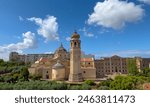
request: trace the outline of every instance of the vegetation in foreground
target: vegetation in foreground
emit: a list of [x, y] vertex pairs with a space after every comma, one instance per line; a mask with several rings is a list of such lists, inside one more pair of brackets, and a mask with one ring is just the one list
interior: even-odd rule
[[[0, 81], [0, 90], [92, 90], [90, 89], [99, 90], [130, 90], [143, 89], [143, 84], [146, 83], [150, 83], [150, 69], [148, 68], [143, 69], [141, 72], [138, 72], [134, 62], [132, 61], [134, 60], [130, 60], [128, 67], [129, 69], [129, 73], [127, 76], [123, 76], [121, 75], [117, 76], [113, 79], [109, 79], [105, 81], [97, 82], [95, 83], [94, 81], [90, 80], [83, 81], [85, 82], [81, 84], [71, 84], [63, 82], [49, 81], [41, 81], [41, 76], [36, 75], [32, 76], [29, 75], [29, 72], [27, 68], [27, 65], [19, 63], [13, 62], [7, 62], [7, 63], [1, 60], [0, 61], [0, 67], [3, 67], [7, 65], [8, 68], [4, 70], [6, 71], [2, 73], [1, 72]], [[14, 67], [8, 73], [7, 70], [10, 67]], [[19, 65], [20, 64], [22, 65]]]

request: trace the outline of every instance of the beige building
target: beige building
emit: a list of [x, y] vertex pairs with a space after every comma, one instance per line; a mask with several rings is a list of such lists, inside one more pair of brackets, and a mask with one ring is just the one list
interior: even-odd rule
[[122, 74], [126, 74], [128, 73], [127, 66], [127, 58], [123, 58], [116, 55], [115, 55], [111, 57], [105, 57], [98, 60], [95, 60], [96, 75], [97, 78], [101, 78], [106, 76], [109, 75], [116, 73]]
[[102, 78], [108, 75], [117, 74], [115, 73], [120, 74], [127, 74], [128, 72], [128, 59], [133, 59], [133, 61], [135, 60], [136, 65], [139, 72], [140, 72], [145, 68], [150, 68], [150, 58], [143, 58], [139, 57], [129, 58], [125, 58], [115, 55], [111, 57], [104, 57], [100, 59], [95, 60], [96, 76], [96, 78]]
[[147, 58], [135, 57], [136, 63], [137, 68], [140, 73], [144, 68], [150, 68], [150, 58]]
[[33, 63], [41, 58], [41, 57], [46, 58], [51, 58], [55, 55], [53, 54], [29, 54], [25, 55], [25, 54], [22, 55], [16, 52], [11, 52], [9, 55], [9, 61], [13, 61], [22, 62], [29, 63]]
[[79, 40], [80, 36], [76, 31], [71, 37], [70, 46], [70, 56], [68, 53], [65, 48], [64, 48], [62, 44], [60, 46], [55, 52], [52, 58], [41, 58], [38, 60], [33, 64], [31, 66], [29, 69], [29, 72], [34, 75], [41, 75], [43, 79], [58, 80], [66, 80], [72, 82], [79, 82], [84, 80], [89, 79], [95, 80], [96, 78], [96, 70], [94, 64], [94, 58], [81, 58], [81, 49], [80, 44], [81, 46], [81, 41]]
[[62, 44], [55, 52], [54, 57], [52, 58], [41, 58], [33, 64], [31, 66], [29, 69], [29, 72], [32, 74], [41, 75], [43, 79], [52, 79], [52, 68], [54, 72], [57, 68], [58, 67], [54, 65], [58, 64], [56, 63], [59, 62], [59, 64], [63, 65], [63, 66], [65, 70], [65, 79], [63, 80], [67, 80], [69, 75], [70, 67], [70, 60], [69, 60], [70, 58], [68, 57], [66, 49], [65, 50]]
[[89, 58], [81, 58], [81, 71], [84, 79], [86, 79], [95, 80], [96, 76], [96, 70], [95, 66], [94, 59], [93, 57]]
[[65, 80], [65, 69], [64, 65], [62, 65], [58, 60], [57, 62], [52, 68], [52, 80]]
[[140, 72], [145, 68], [150, 68], [150, 58], [143, 58], [139, 57], [131, 58], [125, 58], [115, 55], [111, 57], [104, 57], [100, 59], [94, 59], [94, 56], [90, 54], [89, 55], [85, 55], [81, 50], [81, 46], [80, 35], [76, 32], [71, 36], [70, 45], [70, 52], [69, 52], [64, 48], [62, 44], [60, 46], [55, 52], [54, 54], [33, 54], [21, 55], [16, 52], [14, 52], [10, 53], [10, 60], [14, 61], [18, 61], [29, 62], [33, 63], [29, 69], [29, 73], [37, 75], [41, 75], [43, 79], [58, 80], [67, 80], [73, 82], [77, 82], [90, 79], [90, 80], [94, 80], [98, 78], [102, 78], [113, 74], [127, 74], [128, 72], [128, 59], [133, 59], [135, 60], [138, 71]]

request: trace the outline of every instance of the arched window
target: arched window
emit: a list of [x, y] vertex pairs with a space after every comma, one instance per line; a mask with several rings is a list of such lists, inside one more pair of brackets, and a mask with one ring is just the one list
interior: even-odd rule
[[76, 47], [77, 43], [75, 41], [74, 43], [74, 47]]

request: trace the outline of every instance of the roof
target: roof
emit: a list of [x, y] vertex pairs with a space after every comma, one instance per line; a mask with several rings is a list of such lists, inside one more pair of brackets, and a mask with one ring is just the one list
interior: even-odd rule
[[41, 57], [40, 59], [35, 62], [36, 63], [44, 62], [48, 62], [48, 58], [45, 58]]
[[52, 68], [55, 69], [59, 69], [57, 68], [61, 69], [59, 68], [65, 68], [63, 67], [65, 66], [60, 63], [59, 62], [58, 60], [57, 63], [55, 65], [54, 64]]
[[47, 62], [48, 60], [48, 58], [45, 58], [41, 57], [39, 61], [42, 62]]
[[64, 48], [62, 42], [60, 46], [55, 52], [56, 53], [64, 51], [66, 52], [68, 51]]
[[79, 39], [80, 37], [80, 35], [75, 31], [72, 35], [71, 37], [72, 39], [75, 38]]
[[116, 55], [114, 55], [110, 58], [120, 58], [120, 56]]
[[81, 62], [91, 61], [95, 61], [94, 60], [93, 58], [81, 58]]

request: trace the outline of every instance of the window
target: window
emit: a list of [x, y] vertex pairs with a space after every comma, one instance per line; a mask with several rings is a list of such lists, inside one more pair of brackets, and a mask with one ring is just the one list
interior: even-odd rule
[[74, 43], [74, 47], [76, 47], [77, 43], [75, 41]]
[[46, 75], [46, 79], [49, 79], [49, 75]]
[[86, 73], [86, 71], [83, 71], [83, 73]]

